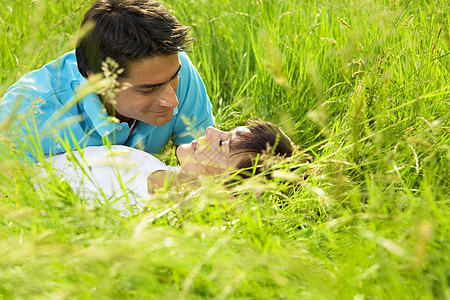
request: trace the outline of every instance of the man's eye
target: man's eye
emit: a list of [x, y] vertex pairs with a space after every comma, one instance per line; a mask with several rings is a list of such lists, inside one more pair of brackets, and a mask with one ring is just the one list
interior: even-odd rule
[[147, 90], [141, 90], [138, 92], [142, 95], [147, 95], [151, 94], [154, 90], [155, 89], [151, 89]]
[[222, 147], [223, 141], [221, 139], [219, 142], [219, 147]]

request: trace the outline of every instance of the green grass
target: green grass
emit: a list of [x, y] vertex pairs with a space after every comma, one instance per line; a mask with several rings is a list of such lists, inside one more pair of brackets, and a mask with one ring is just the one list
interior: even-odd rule
[[[42, 174], [37, 167], [24, 163], [22, 151], [11, 146], [8, 136], [1, 136], [0, 208], [0, 295], [7, 299], [52, 298], [147, 298], [344, 299], [450, 299], [450, 263], [449, 156], [450, 134], [450, 69], [449, 4], [445, 1], [346, 1], [319, 0], [297, 1], [177, 1], [164, 1], [182, 23], [191, 25], [195, 41], [190, 56], [205, 81], [220, 129], [229, 129], [249, 118], [259, 117], [279, 124], [300, 145], [312, 154], [315, 162], [294, 172], [298, 181], [303, 170], [314, 169], [300, 190], [286, 190], [287, 182], [279, 177], [270, 181], [254, 178], [226, 192], [217, 192], [217, 185], [207, 181], [202, 192], [178, 205], [189, 191], [161, 193], [150, 202], [146, 211], [128, 217], [105, 205], [88, 205], [73, 193], [66, 183], [53, 174]], [[0, 94], [21, 76], [73, 48], [82, 16], [92, 1], [0, 1]]]

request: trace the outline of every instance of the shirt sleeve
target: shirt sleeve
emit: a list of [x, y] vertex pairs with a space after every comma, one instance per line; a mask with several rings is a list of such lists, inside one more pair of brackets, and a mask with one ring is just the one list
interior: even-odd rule
[[179, 102], [179, 108], [178, 113], [175, 118], [175, 122], [173, 130], [173, 141], [176, 146], [184, 143], [188, 143], [200, 136], [204, 135], [205, 131], [208, 126], [214, 126], [214, 117], [212, 113], [212, 107], [203, 82], [198, 72], [185, 52], [180, 52], [179, 54], [182, 67], [180, 71], [180, 80], [177, 91], [177, 94]]
[[[75, 143], [70, 136], [73, 136], [81, 143], [82, 138], [86, 135], [85, 131], [81, 125], [83, 118], [78, 112], [76, 103], [61, 103], [60, 97], [64, 97], [66, 92], [62, 91], [58, 96], [54, 93], [44, 93], [37, 90], [36, 85], [26, 85], [20, 82], [9, 89], [2, 99], [0, 109], [0, 116], [1, 120], [6, 120], [11, 117], [11, 122], [9, 127], [11, 134], [31, 158], [36, 158], [41, 152], [44, 154], [65, 152], [66, 150], [62, 143], [66, 143], [73, 149]], [[66, 99], [73, 99], [73, 95], [69, 94]]]
[[0, 120], [9, 121], [8, 128], [11, 132], [11, 136], [15, 138], [28, 155], [33, 158], [42, 152], [44, 154], [65, 152], [65, 148], [58, 138], [67, 139], [69, 144], [73, 147], [72, 134], [79, 141], [86, 135], [82, 122], [82, 117], [75, 101], [74, 88], [79, 82], [74, 72], [78, 72], [74, 54], [71, 52], [45, 65], [41, 68], [30, 72], [24, 75], [5, 92], [0, 103]]
[[[52, 141], [50, 133], [42, 132], [42, 125], [44, 124], [54, 116], [58, 104], [48, 100], [49, 93], [41, 92], [37, 87], [37, 85], [33, 78], [27, 74], [7, 90], [1, 100], [0, 109], [0, 117], [2, 121], [11, 121], [8, 123], [10, 132], [16, 143], [20, 143], [30, 157], [34, 157], [39, 148], [46, 154], [50, 152]], [[37, 137], [41, 139], [41, 143], [36, 143], [37, 149], [33, 145], [33, 136], [36, 140], [34, 142], [38, 142]], [[36, 128], [39, 133], [37, 135]]]

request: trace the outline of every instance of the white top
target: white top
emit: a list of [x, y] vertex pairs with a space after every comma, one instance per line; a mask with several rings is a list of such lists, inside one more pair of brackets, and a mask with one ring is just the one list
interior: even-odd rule
[[147, 179], [150, 174], [159, 170], [177, 170], [181, 167], [174, 167], [168, 166], [150, 154], [141, 150], [121, 145], [111, 145], [110, 150], [105, 146], [93, 146], [87, 147], [80, 152], [76, 151], [54, 155], [47, 158], [57, 172], [68, 182], [75, 192], [85, 199], [92, 201], [98, 200], [105, 203], [108, 202], [118, 209], [126, 209], [128, 202], [132, 207], [141, 206], [139, 200], [149, 197], [147, 186]]

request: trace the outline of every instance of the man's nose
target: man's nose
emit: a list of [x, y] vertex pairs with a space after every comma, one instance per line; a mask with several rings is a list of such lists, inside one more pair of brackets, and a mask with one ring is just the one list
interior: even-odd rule
[[166, 84], [163, 90], [159, 96], [160, 96], [160, 100], [159, 102], [161, 106], [173, 108], [177, 107], [179, 103], [176, 94], [176, 88], [174, 89], [171, 84]]

